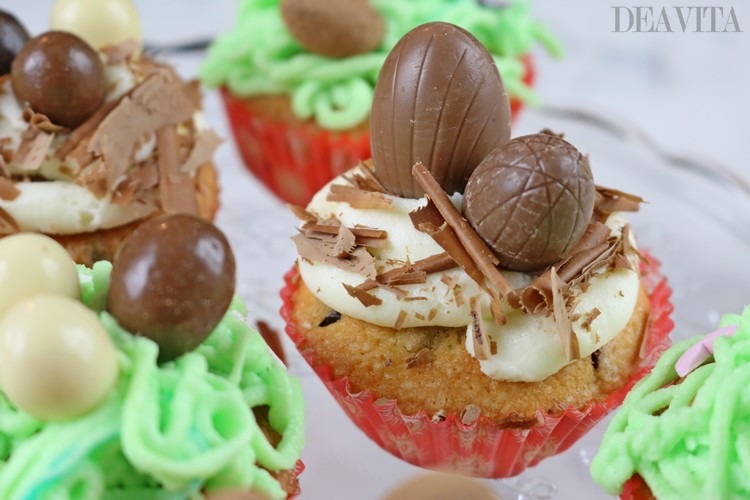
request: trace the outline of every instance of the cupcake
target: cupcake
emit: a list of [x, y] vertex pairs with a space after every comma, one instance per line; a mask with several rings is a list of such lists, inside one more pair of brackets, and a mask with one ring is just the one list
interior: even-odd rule
[[[509, 477], [549, 456], [565, 450], [621, 401], [630, 386], [652, 366], [671, 329], [669, 292], [656, 260], [636, 248], [634, 236], [623, 212], [639, 208], [639, 197], [595, 185], [587, 157], [551, 131], [510, 139], [510, 112], [500, 76], [488, 52], [469, 33], [452, 24], [437, 22], [419, 26], [402, 38], [385, 61], [375, 91], [372, 115], [373, 157], [327, 184], [306, 208], [294, 207], [301, 224], [294, 239], [299, 256], [282, 292], [286, 331], [352, 420], [383, 449], [415, 465], [485, 477]], [[419, 71], [418, 87], [407, 86]]]
[[[64, 23], [54, 23], [60, 28], [30, 39], [16, 19], [2, 12], [0, 22], [16, 35], [11, 45], [5, 36], [1, 42], [13, 46], [3, 48], [0, 85], [0, 235], [34, 231], [52, 236], [66, 247], [77, 262], [89, 265], [99, 259], [111, 260], [118, 245], [142, 222], [160, 214], [182, 212], [212, 219], [218, 207], [218, 185], [211, 157], [220, 140], [214, 132], [204, 127], [200, 119], [200, 93], [196, 83], [183, 81], [170, 66], [140, 55], [140, 41], [131, 38], [106, 46], [91, 46], [84, 38], [96, 41], [87, 31], [91, 9], [68, 10]], [[96, 23], [102, 31], [119, 22], [116, 18], [96, 17]]]
[[600, 449], [591, 464], [592, 477], [608, 493], [630, 499], [709, 498], [747, 498], [750, 494], [750, 485], [745, 477], [748, 468], [750, 405], [747, 400], [748, 370], [750, 359], [750, 306], [740, 314], [727, 314], [721, 319], [718, 329], [710, 334], [683, 341], [666, 351], [651, 373], [634, 387], [606, 431]]
[[286, 369], [261, 338], [245, 321], [246, 308], [234, 294], [234, 258], [223, 234], [211, 224], [194, 216], [178, 214], [145, 221], [120, 247], [115, 265], [100, 260], [91, 268], [75, 265], [63, 247], [47, 236], [34, 233], [15, 234], [0, 240], [0, 263], [12, 272], [3, 275], [0, 309], [0, 498], [200, 498], [229, 491], [261, 493], [264, 498], [287, 498], [298, 493], [299, 458], [304, 439], [304, 412], [300, 383], [286, 374]]
[[490, 51], [503, 73], [516, 112], [522, 102], [536, 102], [529, 88], [534, 77], [529, 53], [536, 42], [540, 42], [551, 54], [560, 55], [559, 46], [542, 25], [531, 19], [528, 5], [518, 2], [502, 8], [485, 6], [474, 0], [375, 0], [369, 1], [329, 0], [305, 1], [294, 0], [274, 1], [242, 0], [233, 30], [219, 37], [210, 48], [201, 75], [205, 85], [220, 88], [237, 147], [246, 165], [263, 184], [284, 201], [304, 205], [326, 183], [359, 161], [370, 157], [368, 121], [373, 92], [379, 71], [389, 51], [406, 32], [418, 25], [429, 21], [448, 20], [472, 32]]

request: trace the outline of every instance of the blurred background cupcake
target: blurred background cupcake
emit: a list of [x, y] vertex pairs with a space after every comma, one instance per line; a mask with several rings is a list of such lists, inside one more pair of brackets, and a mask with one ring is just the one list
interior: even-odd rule
[[405, 2], [399, 0], [317, 1], [275, 1], [241, 0], [233, 30], [218, 37], [209, 50], [200, 74], [206, 85], [220, 88], [236, 143], [245, 164], [267, 187], [284, 201], [303, 205], [329, 180], [370, 155], [368, 124], [374, 86], [381, 66], [391, 48], [410, 29], [425, 22], [440, 20], [449, 21], [468, 30], [492, 53], [513, 102], [513, 112], [517, 113], [522, 103], [533, 103], [537, 101], [530, 89], [534, 76], [529, 51], [538, 43], [554, 56], [561, 55], [560, 47], [543, 25], [531, 18], [529, 5], [517, 2], [503, 7], [484, 6], [474, 0], [417, 0]]

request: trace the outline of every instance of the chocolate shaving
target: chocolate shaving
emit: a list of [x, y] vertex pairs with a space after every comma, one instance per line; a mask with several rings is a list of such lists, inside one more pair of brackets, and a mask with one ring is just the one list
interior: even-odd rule
[[586, 314], [582, 323], [581, 322], [581, 327], [586, 330], [590, 330], [590, 328], [593, 322], [601, 313], [601, 312], [598, 308], [594, 307], [593, 309]]
[[4, 236], [16, 233], [20, 231], [20, 227], [13, 217], [4, 209], [0, 207], [0, 236]]
[[353, 252], [345, 258], [340, 258], [336, 256], [335, 247], [335, 237], [330, 236], [324, 239], [310, 237], [303, 233], [291, 237], [297, 248], [298, 253], [301, 257], [310, 261], [319, 261], [327, 263], [348, 271], [351, 271], [374, 280], [377, 275], [375, 259], [362, 247], [355, 248]]
[[476, 282], [480, 284], [484, 282], [484, 278], [481, 272], [458, 238], [454, 230], [448, 225], [431, 199], [430, 199], [426, 205], [414, 211], [409, 214], [412, 223], [416, 229], [427, 234], [446, 251], [459, 266]]
[[99, 51], [104, 55], [106, 63], [104, 64], [111, 66], [119, 64], [131, 58], [139, 49], [141, 45], [136, 39], [128, 39], [117, 44], [104, 46]]
[[366, 291], [362, 290], [358, 288], [345, 283], [343, 285], [349, 295], [356, 299], [366, 307], [374, 306], [382, 304], [382, 300]]
[[366, 191], [356, 187], [337, 184], [332, 184], [326, 199], [328, 201], [345, 203], [356, 209], [388, 209], [392, 208], [392, 201], [381, 193]]
[[34, 112], [30, 107], [25, 107], [22, 113], [22, 119], [30, 125], [34, 129], [49, 133], [56, 133], [65, 130], [65, 127], [52, 123], [46, 115]]
[[410, 356], [406, 360], [406, 368], [409, 369], [419, 366], [425, 365], [431, 363], [434, 359], [434, 353], [429, 348], [423, 348], [415, 354]]
[[[113, 110], [104, 119], [91, 137], [87, 150], [97, 156], [102, 157], [108, 169], [107, 183], [110, 191], [121, 181], [130, 163], [138, 140], [149, 132], [155, 132], [178, 124], [190, 119], [195, 109], [183, 90], [181, 82], [169, 71], [162, 70], [156, 72], [132, 90], [130, 94], [125, 96]], [[165, 154], [164, 150], [160, 149], [160, 154]]]
[[194, 176], [199, 167], [209, 162], [218, 147], [224, 140], [211, 130], [206, 130], [199, 134], [188, 157], [180, 167], [180, 172], [189, 174], [190, 176]]
[[464, 425], [473, 425], [479, 418], [481, 414], [481, 411], [479, 407], [473, 404], [469, 404], [460, 413], [459, 417]]
[[555, 267], [551, 267], [549, 273], [553, 307], [553, 315], [558, 334], [560, 337], [562, 346], [567, 360], [570, 361], [580, 358], [579, 344], [577, 337], [573, 331], [571, 323], [565, 306], [565, 302]]
[[403, 325], [407, 315], [406, 311], [402, 310], [401, 309], [394, 324], [393, 328], [397, 330], [399, 330]]
[[342, 258], [352, 255], [355, 248], [355, 236], [352, 231], [342, 224], [339, 229], [333, 250], [334, 256]]
[[471, 322], [471, 331], [474, 353], [475, 358], [479, 360], [488, 360], [491, 356], [491, 350], [489, 337], [485, 331], [483, 325], [481, 311], [481, 305], [479, 300], [475, 295], [469, 298]]
[[645, 202], [642, 198], [636, 195], [613, 189], [600, 186], [596, 186], [596, 194], [594, 210], [596, 214], [607, 215], [619, 211], [628, 211], [633, 212], [639, 210], [640, 204]]
[[0, 199], [11, 201], [15, 199], [20, 193], [13, 181], [5, 177], [0, 177]]
[[[64, 159], [74, 151], [84, 140], [92, 135], [101, 123], [114, 108], [118, 106], [124, 95], [120, 98], [112, 101], [106, 102], [101, 106], [85, 121], [70, 133], [64, 143], [55, 151], [55, 157], [60, 160]], [[82, 166], [90, 162], [94, 156], [84, 150], [77, 156], [87, 155], [91, 159], [86, 162], [78, 162]]]
[[[179, 166], [177, 133], [174, 126], [166, 126], [156, 132], [159, 154], [157, 163], [160, 181], [160, 202], [162, 210], [168, 213], [186, 213], [197, 214], [199, 209], [194, 187], [194, 181], [190, 175], [180, 171]], [[113, 184], [111, 175], [109, 181], [111, 187]]]
[[392, 288], [396, 285], [413, 284], [420, 284], [425, 282], [427, 275], [437, 272], [440, 272], [455, 267], [455, 265], [450, 257], [447, 253], [441, 253], [422, 259], [410, 264], [406, 264], [377, 275], [374, 279], [368, 280], [357, 286], [357, 290], [365, 292], [380, 287], [398, 294], [399, 289]]
[[41, 130], [33, 128], [29, 128], [23, 133], [21, 142], [12, 159], [11, 166], [18, 171], [27, 172], [33, 172], [38, 170], [45, 158], [54, 138], [54, 134], [45, 132]]
[[287, 206], [298, 219], [304, 223], [308, 223], [317, 222], [317, 218], [311, 213], [301, 206], [292, 204], [288, 204]]
[[376, 177], [375, 178], [372, 160], [368, 159], [359, 163], [360, 168], [344, 175], [345, 180], [350, 184], [360, 189], [360, 190], [378, 193], [388, 193]]
[[456, 305], [460, 307], [465, 303], [462, 289], [460, 286], [456, 286], [453, 290], [454, 298]]
[[416, 180], [434, 203], [436, 207], [446, 222], [455, 232], [462, 245], [483, 275], [485, 279], [476, 283], [489, 291], [492, 297], [491, 310], [496, 322], [502, 324], [506, 321], [502, 311], [501, 298], [513, 290], [497, 268], [497, 259], [481, 238], [461, 215], [452, 203], [447, 195], [422, 163], [418, 162], [413, 167], [412, 172]]

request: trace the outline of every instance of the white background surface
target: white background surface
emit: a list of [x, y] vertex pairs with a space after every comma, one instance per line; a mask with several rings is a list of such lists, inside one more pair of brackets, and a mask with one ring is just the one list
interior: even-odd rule
[[[535, 12], [561, 40], [566, 52], [564, 61], [554, 61], [541, 52], [536, 59], [538, 68], [537, 93], [546, 104], [592, 110], [639, 127], [666, 149], [719, 164], [750, 178], [750, 1], [725, 2], [702, 0], [691, 4], [733, 6], [743, 33], [614, 33], [613, 5], [632, 5], [621, 0], [605, 1], [593, 0], [539, 1], [535, 5]], [[240, 291], [254, 309], [253, 315], [279, 327], [277, 290], [281, 285], [281, 274], [291, 266], [295, 251], [286, 236], [293, 234], [294, 219], [244, 171], [230, 140], [216, 153], [225, 195], [217, 223], [226, 229], [239, 256]], [[389, 456], [356, 431], [303, 362], [291, 354], [291, 370], [302, 377], [306, 392], [308, 412], [308, 444], [303, 457], [308, 469], [301, 475], [303, 498], [379, 498], [395, 484], [421, 471]], [[224, 31], [231, 27], [235, 4], [234, 0], [137, 0], [147, 41], [161, 43], [191, 40]], [[604, 498], [602, 492], [592, 485], [582, 461], [595, 449], [599, 434], [593, 433], [573, 449], [512, 480], [491, 482], [493, 488], [519, 487], [554, 498]], [[52, 0], [0, 0], [0, 8], [12, 11], [35, 34], [46, 29]], [[697, 316], [689, 315], [690, 294], [686, 287], [675, 294], [679, 328], [699, 328], [714, 320], [721, 302]], [[206, 118], [225, 138], [230, 136], [216, 93], [206, 92]], [[168, 57], [186, 77], [194, 76], [201, 55]], [[731, 276], [732, 268], [748, 267], [739, 247], [722, 262], [718, 276]], [[664, 264], [675, 276], [674, 283], [693, 286], [679, 259]], [[724, 291], [748, 292], [748, 283], [717, 280]], [[635, 187], [648, 193], [652, 182], [649, 172], [641, 168]], [[516, 134], [539, 126], [530, 116], [520, 121]], [[659, 245], [666, 241], [652, 225], [645, 234]], [[646, 1], [633, 3], [657, 7], [676, 3]], [[736, 305], [750, 302], [750, 294], [733, 298]], [[747, 221], [750, 211], [733, 217]], [[698, 286], [696, 293], [715, 294]], [[658, 212], [658, 193], [651, 203]], [[685, 253], [697, 252], [701, 249], [687, 248]], [[268, 259], [254, 258], [260, 251]], [[717, 206], [728, 202], [716, 197]], [[690, 194], [697, 197], [700, 186]]]

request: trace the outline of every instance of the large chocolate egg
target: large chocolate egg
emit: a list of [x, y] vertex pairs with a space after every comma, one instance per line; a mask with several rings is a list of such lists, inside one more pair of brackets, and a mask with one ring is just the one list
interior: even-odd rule
[[115, 256], [106, 307], [126, 330], [151, 338], [160, 346], [159, 361], [168, 361], [194, 349], [206, 338], [220, 321], [230, 305], [235, 290], [235, 260], [226, 237], [211, 223], [191, 215], [177, 214], [152, 219], [142, 224], [122, 245]]
[[53, 123], [67, 127], [74, 128], [83, 122], [99, 108], [104, 101], [106, 90], [106, 82], [104, 68], [99, 56], [86, 42], [71, 33], [51, 31], [31, 39], [18, 54], [12, 64], [11, 73], [13, 90], [18, 100], [29, 105], [33, 111], [46, 115]]
[[511, 117], [509, 103], [499, 72], [487, 50], [467, 31], [448, 23], [434, 22], [419, 26], [408, 33], [395, 45], [383, 65], [375, 88], [370, 122], [371, 142], [375, 174], [386, 189], [394, 195], [413, 198], [421, 197], [424, 192], [412, 176], [412, 166], [421, 161], [447, 193], [462, 192], [472, 172], [489, 152], [509, 140]]
[[478, 233], [497, 254], [502, 268], [521, 271], [532, 271], [554, 263], [567, 253], [581, 238], [592, 217], [595, 195], [595, 186], [587, 158], [568, 142], [555, 135], [541, 133], [516, 138], [489, 154], [472, 175], [466, 188], [464, 215]]
[[26, 30], [14, 16], [7, 12], [0, 9], [0, 76], [10, 73], [11, 65], [13, 60], [18, 53], [29, 39], [28, 33]]

